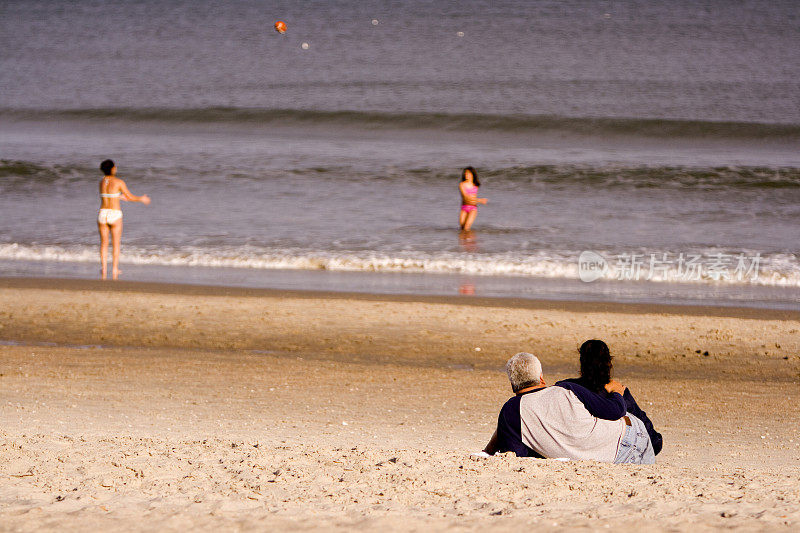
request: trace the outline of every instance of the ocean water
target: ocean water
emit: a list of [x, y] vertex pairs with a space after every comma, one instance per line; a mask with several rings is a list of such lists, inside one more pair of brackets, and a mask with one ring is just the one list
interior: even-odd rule
[[[98, 163], [111, 156], [134, 194], [149, 193], [153, 205], [124, 204], [123, 270], [127, 279], [196, 280], [219, 283], [398, 292], [473, 292], [481, 294], [761, 305], [800, 309], [800, 8], [796, 2], [763, 1], [493, 2], [227, 2], [6, 1], [0, 14], [0, 275], [95, 275]], [[472, 236], [458, 235], [458, 176], [465, 165], [477, 166], [487, 204], [481, 207]], [[587, 265], [578, 259], [589, 250], [607, 265], [597, 282], [583, 283]], [[288, 22], [286, 36], [271, 29], [277, 19]], [[360, 274], [356, 276], [310, 276], [315, 272]]]

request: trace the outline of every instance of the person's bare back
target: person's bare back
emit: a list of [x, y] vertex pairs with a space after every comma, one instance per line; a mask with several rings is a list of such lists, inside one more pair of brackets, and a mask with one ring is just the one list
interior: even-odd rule
[[99, 192], [101, 203], [97, 218], [98, 230], [100, 238], [101, 279], [107, 279], [107, 251], [110, 235], [112, 246], [112, 279], [116, 280], [121, 273], [119, 266], [119, 259], [123, 224], [120, 200], [138, 202], [149, 205], [151, 200], [148, 195], [136, 196], [131, 193], [123, 180], [116, 177], [117, 168], [112, 160], [106, 160], [101, 163], [100, 168], [104, 175], [99, 184]]

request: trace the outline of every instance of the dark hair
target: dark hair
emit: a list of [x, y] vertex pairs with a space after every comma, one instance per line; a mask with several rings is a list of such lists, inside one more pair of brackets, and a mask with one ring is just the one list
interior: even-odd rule
[[611, 381], [612, 359], [607, 344], [600, 340], [588, 340], [581, 345], [579, 350], [580, 356], [580, 374], [587, 388], [595, 392], [601, 393], [605, 391], [604, 386]]
[[104, 174], [105, 175], [110, 175], [111, 171], [111, 170], [115, 165], [114, 161], [110, 159], [105, 159], [100, 165], [100, 169]]
[[462, 176], [461, 181], [466, 181], [466, 172], [468, 171], [472, 174], [473, 178], [473, 181], [474, 185], [480, 187], [480, 184], [476, 170], [471, 166], [467, 167], [465, 167], [462, 171]]

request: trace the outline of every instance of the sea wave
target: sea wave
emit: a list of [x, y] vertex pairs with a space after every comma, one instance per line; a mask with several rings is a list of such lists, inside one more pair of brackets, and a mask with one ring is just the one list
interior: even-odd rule
[[[120, 262], [129, 264], [192, 267], [302, 270], [320, 270], [348, 272], [375, 272], [453, 274], [485, 276], [513, 276], [537, 278], [582, 279], [578, 259], [580, 252], [557, 251], [523, 255], [512, 253], [486, 254], [447, 252], [432, 253], [416, 252], [383, 253], [372, 251], [342, 251], [336, 252], [293, 249], [210, 249], [194, 248], [157, 250], [127, 246]], [[696, 253], [708, 266], [722, 254], [730, 258], [729, 270], [721, 276], [722, 269], [698, 269], [697, 278], [683, 276], [677, 263], [648, 272], [646, 262], [642, 264], [636, 281], [663, 282], [800, 287], [800, 256], [793, 254], [738, 254], [744, 257], [745, 265], [749, 270], [740, 277], [735, 272], [737, 254], [716, 250]], [[97, 248], [89, 246], [30, 245], [15, 243], [0, 244], [0, 260], [63, 262], [96, 262]], [[601, 251], [602, 256], [608, 259], [609, 267], [599, 279], [630, 279], [613, 262], [614, 258], [630, 257], [627, 252]]]
[[[649, 167], [639, 166], [627, 167], [615, 165], [596, 166], [563, 164], [553, 165], [518, 166], [482, 169], [481, 176], [489, 179], [496, 183], [502, 182], [512, 184], [538, 183], [555, 187], [582, 186], [637, 188], [669, 188], [714, 190], [737, 189], [800, 189], [800, 168], [782, 167], [777, 168], [746, 166], [694, 167], [669, 166]], [[88, 175], [98, 172], [95, 167], [68, 165], [48, 165], [36, 162], [0, 159], [0, 190], [10, 191], [19, 186], [25, 188], [38, 184], [85, 182]], [[379, 174], [338, 166], [297, 168], [291, 170], [292, 175], [315, 177], [320, 175], [345, 176], [348, 180], [381, 181], [399, 180], [405, 182], [410, 179], [426, 183], [453, 181], [453, 168], [428, 168], [394, 169]], [[285, 172], [272, 170], [243, 172], [234, 170], [224, 177], [236, 180], [255, 180], [284, 179]], [[145, 172], [138, 178], [140, 183], [147, 183], [149, 173]], [[169, 170], [161, 170], [157, 176], [160, 181]], [[195, 176], [204, 174], [202, 169], [192, 169]], [[212, 178], [219, 179], [218, 171], [215, 167]]]
[[28, 161], [0, 159], [0, 178], [4, 183], [27, 182], [45, 183], [50, 184], [58, 182], [77, 180], [85, 181], [87, 172], [97, 170], [94, 168], [70, 165], [49, 165]]
[[740, 166], [698, 167], [674, 166], [641, 166], [627, 167], [612, 165], [601, 166], [561, 165], [538, 165], [536, 166], [521, 166], [487, 170], [483, 175], [492, 179], [498, 178], [509, 181], [524, 181], [563, 186], [571, 184], [583, 186], [649, 188], [740, 189], [793, 189], [800, 188], [800, 168], [788, 167], [772, 168], [768, 167]]
[[376, 130], [489, 131], [528, 135], [539, 133], [554, 133], [593, 137], [610, 135], [659, 138], [700, 138], [754, 140], [800, 140], [800, 124], [694, 120], [659, 118], [579, 117], [544, 115], [409, 112], [393, 113], [370, 111], [340, 111], [222, 107], [200, 108], [94, 108], [72, 109], [0, 109], [0, 117], [8, 120], [61, 121], [67, 120], [171, 123], [176, 124], [237, 124], [269, 128], [280, 126], [329, 126]]

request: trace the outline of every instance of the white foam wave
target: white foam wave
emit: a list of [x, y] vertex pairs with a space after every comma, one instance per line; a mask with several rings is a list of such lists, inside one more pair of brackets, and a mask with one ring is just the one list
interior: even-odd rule
[[[126, 245], [120, 262], [129, 264], [192, 267], [347, 271], [363, 272], [444, 273], [495, 276], [516, 276], [542, 278], [579, 279], [578, 253], [564, 252], [528, 254], [505, 253], [501, 254], [484, 254], [445, 252], [438, 253], [410, 252], [385, 253], [365, 251], [359, 252], [341, 252], [294, 250], [216, 249], [148, 250]], [[800, 287], [800, 261], [795, 255], [762, 256], [757, 277], [751, 276], [718, 279], [714, 276], [703, 275], [696, 279], [684, 280], [668, 269], [656, 273], [647, 280], [644, 275], [638, 279], [653, 282], [675, 282]], [[14, 243], [0, 244], [0, 260], [63, 262], [96, 262], [98, 253], [95, 246], [74, 246], [26, 245]], [[601, 279], [616, 280], [618, 272], [611, 268]]]

